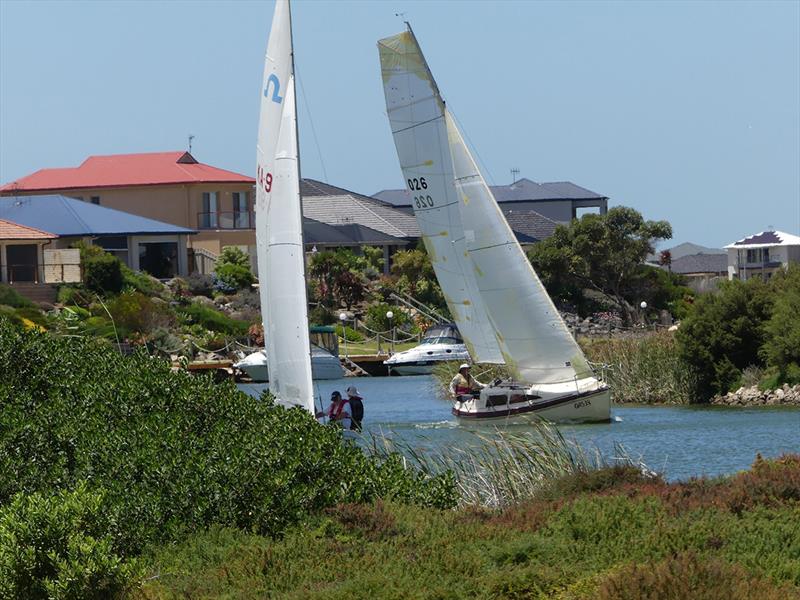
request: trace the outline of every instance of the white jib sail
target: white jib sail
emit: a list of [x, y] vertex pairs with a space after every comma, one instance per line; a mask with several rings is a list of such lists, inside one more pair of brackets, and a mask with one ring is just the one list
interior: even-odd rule
[[259, 286], [271, 391], [280, 401], [302, 406], [314, 414], [314, 405], [310, 357], [299, 179], [295, 94], [292, 61], [292, 46], [290, 12], [287, 0], [277, 0], [275, 8], [265, 62], [257, 147], [256, 232]]
[[486, 314], [467, 256], [458, 206], [458, 200], [453, 183], [452, 163], [449, 153], [444, 116], [444, 104], [413, 33], [408, 31], [380, 40], [378, 44], [387, 111], [404, 179], [411, 195], [413, 208], [436, 275], [454, 319], [473, 359], [478, 362], [503, 363], [503, 356]]
[[445, 117], [466, 244], [480, 293], [490, 319], [503, 345], [506, 363], [521, 381], [534, 384], [559, 383], [589, 377], [592, 373], [580, 348], [569, 331], [513, 233], [470, 153], [451, 114], [447, 110]]

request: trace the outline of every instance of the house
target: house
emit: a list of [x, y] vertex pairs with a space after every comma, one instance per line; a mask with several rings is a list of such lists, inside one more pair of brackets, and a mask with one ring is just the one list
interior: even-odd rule
[[673, 258], [668, 266], [663, 264], [662, 268], [686, 277], [688, 286], [696, 292], [701, 293], [714, 290], [718, 282], [727, 278], [728, 259], [727, 254], [717, 252], [711, 253], [682, 254], [677, 258]]
[[729, 279], [737, 279], [746, 280], [753, 277], [768, 279], [776, 271], [781, 268], [786, 268], [790, 262], [800, 262], [800, 237], [786, 232], [770, 230], [761, 232], [742, 239], [725, 246], [727, 251], [728, 275]]
[[87, 203], [122, 211], [198, 232], [187, 242], [192, 254], [208, 255], [213, 259], [226, 245], [255, 245], [253, 212], [254, 178], [201, 163], [188, 152], [168, 152], [91, 156], [77, 167], [43, 169], [0, 187], [0, 195], [19, 198], [30, 195], [53, 194], [75, 198]]
[[[526, 178], [522, 178], [509, 185], [489, 186], [494, 196], [504, 213], [511, 211], [533, 211], [557, 223], [566, 224], [578, 216], [578, 211], [595, 209], [600, 214], [606, 214], [607, 210], [608, 197], [599, 194], [570, 182], [536, 183]], [[386, 189], [375, 193], [373, 197], [408, 213], [412, 213], [411, 194], [407, 189]]]
[[186, 247], [193, 230], [116, 210], [61, 195], [33, 195], [7, 198], [0, 198], [0, 281], [14, 285], [25, 284], [37, 285], [80, 280], [80, 267], [77, 251], [68, 250], [76, 241], [83, 240], [102, 247], [133, 269], [145, 271], [156, 277], [165, 278], [189, 274]]

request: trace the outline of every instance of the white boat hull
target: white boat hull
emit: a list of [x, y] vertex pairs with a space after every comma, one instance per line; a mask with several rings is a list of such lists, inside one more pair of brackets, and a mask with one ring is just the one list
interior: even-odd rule
[[413, 375], [430, 374], [437, 363], [451, 361], [458, 361], [463, 362], [470, 361], [470, 356], [465, 344], [450, 344], [436, 343], [434, 344], [421, 344], [408, 350], [397, 353], [383, 363], [388, 367], [390, 373], [396, 373], [400, 375]]
[[482, 389], [479, 396], [454, 403], [452, 411], [461, 423], [520, 423], [542, 419], [556, 423], [610, 422], [611, 391], [609, 387], [593, 378], [588, 378], [575, 383], [528, 387], [513, 384], [492, 386]]
[[[322, 380], [339, 379], [345, 375], [339, 359], [327, 351], [314, 347], [312, 351], [311, 366], [313, 380]], [[255, 382], [269, 382], [269, 373], [266, 356], [262, 350], [251, 354], [232, 366], [244, 373]]]

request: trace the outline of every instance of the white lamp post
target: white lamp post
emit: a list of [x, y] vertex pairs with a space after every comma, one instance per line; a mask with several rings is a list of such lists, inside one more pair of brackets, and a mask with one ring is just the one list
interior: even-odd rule
[[393, 321], [394, 313], [390, 310], [386, 312], [386, 316], [389, 321], [390, 328], [391, 334], [391, 346], [390, 346], [392, 355], [394, 352], [394, 339], [395, 337], [394, 332]]
[[645, 329], [647, 325], [646, 318], [644, 312], [646, 310], [647, 306], [647, 302], [645, 301], [641, 301], [640, 306], [642, 310], [642, 315], [643, 327], [645, 327]]
[[341, 312], [339, 316], [342, 326], [344, 346], [345, 353], [345, 357], [348, 357], [347, 350], [346, 325], [347, 316], [345, 312]]

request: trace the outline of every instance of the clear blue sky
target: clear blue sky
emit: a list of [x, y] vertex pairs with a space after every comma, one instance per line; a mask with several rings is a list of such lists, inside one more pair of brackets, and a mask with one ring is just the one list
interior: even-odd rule
[[[403, 184], [385, 113], [375, 41], [402, 29], [400, 11], [411, 21], [441, 89], [482, 160], [490, 183], [509, 183], [513, 166], [534, 181], [569, 180], [610, 197], [611, 203], [633, 206], [650, 219], [668, 219], [674, 226], [674, 242], [690, 241], [715, 247], [769, 227], [800, 233], [800, 2], [397, 2], [342, 2], [298, 1], [293, 4], [297, 68], [302, 85], [299, 101], [303, 174], [367, 194]], [[241, 1], [223, 2], [27, 2], [0, 0], [0, 182], [8, 182], [44, 167], [76, 166], [89, 155], [185, 149], [189, 132], [195, 135], [193, 152], [199, 161], [253, 175], [263, 56], [273, 8], [272, 2]], [[319, 150], [312, 134], [307, 106], [316, 129]]]

